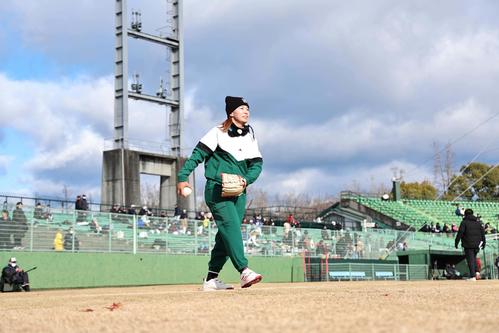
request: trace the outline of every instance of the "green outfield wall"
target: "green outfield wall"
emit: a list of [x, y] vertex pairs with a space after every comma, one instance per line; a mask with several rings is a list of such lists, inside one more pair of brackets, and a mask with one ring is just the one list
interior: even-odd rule
[[[37, 269], [29, 273], [31, 288], [36, 289], [75, 288], [114, 286], [129, 286], [171, 284], [200, 284], [207, 271], [208, 256], [170, 255], [146, 254], [90, 253], [0, 252], [0, 262], [4, 267], [11, 256], [15, 256], [19, 265], [25, 270], [37, 265]], [[263, 275], [265, 282], [304, 282], [302, 257], [249, 257], [249, 264], [251, 268]], [[235, 270], [230, 261], [228, 261], [220, 276], [225, 282], [239, 283], [239, 273]]]

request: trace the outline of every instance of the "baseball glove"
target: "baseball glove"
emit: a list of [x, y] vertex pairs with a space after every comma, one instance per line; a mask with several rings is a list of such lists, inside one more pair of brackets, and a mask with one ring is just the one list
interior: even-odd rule
[[244, 190], [245, 186], [245, 182], [244, 178], [239, 175], [233, 174], [221, 173], [222, 183], [222, 190], [221, 197], [233, 197], [241, 195]]

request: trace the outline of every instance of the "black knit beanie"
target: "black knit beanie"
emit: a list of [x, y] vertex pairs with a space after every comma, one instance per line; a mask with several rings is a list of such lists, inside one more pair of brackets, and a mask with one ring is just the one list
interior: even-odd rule
[[225, 100], [227, 117], [237, 108], [242, 105], [246, 105], [249, 109], [249, 105], [243, 97], [238, 97], [226, 96]]

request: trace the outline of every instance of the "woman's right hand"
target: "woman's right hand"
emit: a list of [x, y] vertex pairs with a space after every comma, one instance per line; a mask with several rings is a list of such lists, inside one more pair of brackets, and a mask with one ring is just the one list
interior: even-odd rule
[[182, 196], [185, 197], [185, 195], [183, 193], [184, 186], [185, 187], [193, 188], [192, 187], [188, 182], [179, 182], [177, 185], [177, 194]]

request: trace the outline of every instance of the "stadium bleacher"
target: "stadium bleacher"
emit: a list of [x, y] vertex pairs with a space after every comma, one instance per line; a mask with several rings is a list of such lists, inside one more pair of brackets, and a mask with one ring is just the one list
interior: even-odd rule
[[499, 203], [493, 202], [470, 202], [454, 201], [432, 200], [408, 200], [392, 201], [369, 197], [357, 196], [351, 198], [363, 205], [373, 209], [381, 213], [405, 224], [413, 227], [418, 231], [424, 224], [439, 223], [442, 228], [444, 224], [453, 225], [451, 224], [459, 225], [462, 219], [462, 217], [456, 215], [455, 211], [458, 205], [465, 208], [472, 208], [476, 215], [480, 215], [483, 223], [489, 223], [493, 226], [497, 226], [499, 213]]

